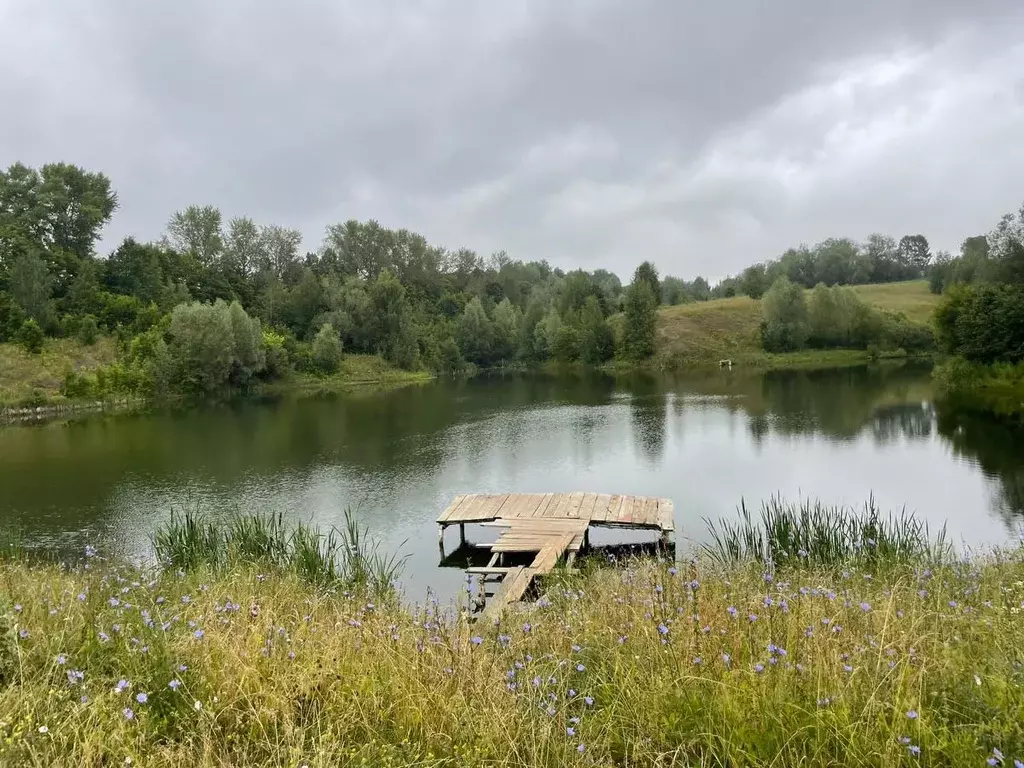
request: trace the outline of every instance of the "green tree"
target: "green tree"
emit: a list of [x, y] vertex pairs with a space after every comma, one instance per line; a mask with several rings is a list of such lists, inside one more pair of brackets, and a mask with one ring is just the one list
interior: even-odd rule
[[389, 269], [383, 269], [370, 286], [369, 295], [372, 306], [375, 342], [376, 349], [389, 361], [406, 369], [415, 368], [418, 353], [415, 332], [406, 294], [406, 289]]
[[650, 357], [654, 351], [655, 334], [657, 315], [657, 300], [648, 280], [636, 279], [626, 292], [624, 314], [624, 323], [622, 340], [623, 354], [626, 358], [640, 360]]
[[104, 174], [88, 172], [77, 166], [66, 163], [45, 164], [41, 170], [41, 183], [39, 198], [49, 235], [46, 245], [48, 250], [67, 251], [83, 259], [91, 256], [101, 228], [107, 223], [118, 206], [117, 195], [111, 188], [110, 180]]
[[15, 259], [10, 270], [9, 283], [11, 295], [27, 316], [33, 319], [40, 325], [45, 327], [51, 325], [55, 318], [52, 297], [52, 280], [45, 262], [33, 252], [26, 252]]
[[494, 333], [492, 324], [483, 307], [479, 297], [474, 297], [467, 304], [456, 325], [456, 340], [462, 357], [468, 361], [482, 366], [489, 365], [493, 359], [493, 343]]
[[106, 259], [104, 282], [113, 292], [136, 297], [146, 302], [159, 301], [164, 290], [165, 277], [162, 262], [160, 247], [150, 244], [140, 244], [130, 236], [125, 238], [115, 251]]
[[612, 331], [605, 318], [595, 297], [589, 297], [581, 314], [580, 357], [586, 363], [593, 365], [599, 365], [612, 358], [614, 351], [614, 337]]
[[660, 303], [661, 289], [658, 272], [654, 265], [649, 261], [643, 261], [636, 269], [633, 276], [633, 284], [640, 282], [644, 282], [649, 286], [652, 295], [655, 299], [655, 304]]
[[91, 346], [96, 343], [99, 333], [96, 317], [90, 314], [82, 317], [78, 324], [76, 335], [77, 340], [82, 344], [86, 346]]
[[262, 267], [269, 265], [270, 261], [265, 251], [265, 242], [260, 230], [252, 219], [247, 217], [235, 217], [228, 222], [228, 229], [223, 241], [223, 257], [226, 268], [243, 277], [249, 277]]
[[807, 341], [809, 333], [808, 320], [803, 288], [782, 277], [775, 281], [766, 293], [762, 301], [762, 320], [761, 327], [762, 345], [766, 351], [775, 352], [802, 350]]
[[234, 386], [243, 386], [265, 367], [265, 354], [261, 326], [259, 320], [248, 315], [238, 301], [230, 303], [227, 310], [233, 337], [233, 355], [232, 366], [229, 378]]
[[14, 341], [20, 345], [27, 351], [33, 354], [37, 354], [41, 352], [44, 340], [44, 333], [35, 319], [29, 318], [22, 325], [14, 337]]
[[907, 271], [905, 277], [917, 276], [923, 274], [931, 259], [930, 245], [926, 237], [920, 233], [913, 235], [905, 235], [900, 239], [898, 247], [901, 263], [906, 265]]
[[522, 312], [506, 297], [494, 309], [492, 322], [494, 331], [493, 356], [496, 361], [507, 362], [514, 359], [520, 346], [519, 341], [520, 327], [522, 323]]
[[220, 210], [214, 206], [202, 206], [192, 205], [181, 211], [175, 212], [168, 221], [166, 237], [171, 246], [179, 252], [193, 256], [203, 267], [211, 267], [221, 254], [223, 249], [223, 240], [221, 230], [222, 219]]
[[562, 320], [556, 308], [552, 304], [535, 327], [534, 336], [534, 348], [538, 359], [545, 360], [554, 356], [562, 328]]
[[313, 362], [317, 370], [325, 374], [334, 374], [338, 369], [342, 359], [343, 348], [341, 340], [336, 330], [329, 324], [324, 324], [314, 338], [311, 349]]
[[762, 263], [753, 265], [746, 268], [743, 272], [740, 279], [740, 288], [743, 293], [752, 298], [759, 299], [763, 296], [769, 285], [766, 269], [766, 265]]
[[209, 396], [224, 393], [230, 384], [244, 384], [250, 376], [261, 371], [263, 364], [262, 336], [258, 322], [251, 319], [238, 304], [231, 305], [218, 301], [213, 304], [196, 303], [179, 305], [172, 313], [168, 333], [170, 338], [169, 363], [173, 369], [170, 379], [182, 393], [195, 396]]

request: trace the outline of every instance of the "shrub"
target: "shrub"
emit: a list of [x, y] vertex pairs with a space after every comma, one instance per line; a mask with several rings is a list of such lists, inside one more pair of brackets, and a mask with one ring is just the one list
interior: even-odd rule
[[336, 330], [329, 324], [325, 324], [320, 329], [313, 341], [311, 347], [312, 364], [320, 373], [331, 374], [336, 372], [340, 365], [343, 352], [342, 343]]
[[68, 370], [65, 374], [64, 381], [60, 392], [66, 397], [70, 399], [86, 399], [95, 397], [97, 393], [97, 384], [95, 378], [80, 374], [72, 370]]
[[86, 315], [79, 320], [77, 329], [75, 335], [78, 341], [82, 344], [88, 346], [94, 345], [97, 341], [99, 332], [97, 320], [94, 315]]
[[38, 323], [33, 319], [28, 319], [22, 323], [21, 327], [15, 335], [14, 341], [30, 353], [37, 354], [41, 352], [44, 341], [44, 334]]
[[804, 295], [804, 289], [783, 277], [775, 281], [766, 293], [762, 301], [762, 318], [761, 329], [762, 345], [765, 350], [771, 352], [795, 351], [804, 348], [809, 335], [808, 315]]
[[658, 300], [647, 281], [635, 281], [626, 292], [624, 311], [625, 319], [622, 340], [622, 351], [624, 356], [636, 360], [640, 360], [650, 357], [654, 351], [654, 345]]

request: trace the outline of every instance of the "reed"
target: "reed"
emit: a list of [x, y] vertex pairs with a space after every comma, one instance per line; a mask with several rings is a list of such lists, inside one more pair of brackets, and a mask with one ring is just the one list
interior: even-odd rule
[[928, 560], [940, 560], [950, 554], [944, 527], [932, 536], [926, 523], [904, 509], [896, 514], [882, 514], [872, 495], [860, 510], [844, 506], [823, 504], [820, 500], [804, 500], [793, 504], [778, 495], [761, 503], [759, 514], [755, 517], [745, 502], [741, 500], [737, 520], [706, 521], [711, 541], [703, 546], [704, 553], [714, 561], [733, 564], [750, 560], [774, 567], [796, 564], [828, 565], [851, 561], [869, 567]]

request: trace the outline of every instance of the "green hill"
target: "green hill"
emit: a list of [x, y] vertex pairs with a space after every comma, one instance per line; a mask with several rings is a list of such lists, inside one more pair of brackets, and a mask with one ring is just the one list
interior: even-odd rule
[[[759, 335], [761, 316], [760, 301], [744, 296], [661, 308], [659, 315], [656, 345], [656, 362], [665, 367], [683, 364], [704, 364], [730, 358], [735, 362], [771, 362], [774, 358], [761, 351]], [[928, 323], [940, 297], [929, 292], [927, 281], [922, 280], [895, 283], [854, 286], [853, 290], [867, 303], [890, 312], [903, 312], [911, 321]], [[851, 357], [848, 349], [826, 352], [814, 351], [807, 356], [826, 362]]]

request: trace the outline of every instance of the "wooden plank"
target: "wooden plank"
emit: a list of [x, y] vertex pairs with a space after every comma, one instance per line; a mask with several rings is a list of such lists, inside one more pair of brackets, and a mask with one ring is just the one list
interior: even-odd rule
[[506, 574], [514, 568], [510, 567], [499, 567], [495, 566], [493, 567], [468, 567], [465, 569], [465, 573], [474, 574], [492, 575], [497, 574]]
[[535, 508], [531, 514], [531, 518], [541, 518], [545, 516], [546, 509], [556, 499], [556, 494], [551, 493], [543, 494], [542, 502]]
[[631, 496], [624, 496], [615, 522], [622, 524], [627, 524], [632, 522], [632, 518], [635, 501], [635, 497]]
[[573, 492], [570, 496], [567, 513], [567, 516], [571, 518], [580, 518], [580, 510], [585, 494], [580, 492]]
[[501, 507], [507, 500], [510, 494], [494, 495], [480, 496], [473, 512], [473, 519], [479, 521], [490, 520], [496, 518]]
[[569, 501], [569, 494], [555, 494], [554, 500], [545, 508], [544, 515], [544, 519], [559, 518], [567, 517], [565, 512]]
[[520, 566], [509, 572], [502, 581], [499, 589], [489, 601], [479, 619], [485, 621], [492, 622], [499, 617], [506, 606], [510, 603], [521, 599], [533, 578], [533, 571]]
[[524, 494], [513, 516], [517, 519], [528, 519], [532, 518], [535, 511], [542, 502], [544, 498], [544, 494]]
[[598, 494], [594, 493], [585, 493], [579, 511], [579, 518], [589, 521], [593, 516], [598, 497]]
[[549, 572], [556, 565], [558, 560], [565, 551], [573, 539], [573, 534], [568, 534], [561, 537], [555, 542], [541, 550], [535, 558], [531, 566], [538, 574]]
[[[600, 522], [613, 522], [617, 521], [619, 513], [625, 497], [621, 495], [614, 495], [609, 503], [608, 508]], [[597, 518], [593, 518], [592, 521], [597, 522]]]
[[657, 498], [645, 498], [643, 508], [641, 514], [642, 522], [639, 524], [650, 526], [655, 526], [658, 524], [657, 511]]
[[596, 501], [594, 510], [590, 519], [595, 522], [600, 522], [606, 520], [609, 509], [612, 503], [617, 503], [619, 497], [606, 494], [599, 494]]
[[659, 499], [658, 510], [658, 523], [660, 528], [664, 531], [674, 531], [674, 506], [672, 501], [667, 499]]
[[467, 495], [457, 495], [445, 510], [441, 514], [437, 519], [438, 524], [447, 522], [463, 503], [468, 498]]

